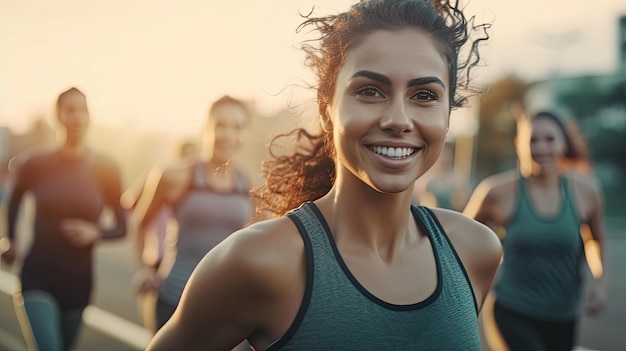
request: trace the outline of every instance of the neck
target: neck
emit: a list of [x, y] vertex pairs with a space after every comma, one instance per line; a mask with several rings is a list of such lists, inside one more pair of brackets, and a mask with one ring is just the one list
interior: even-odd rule
[[376, 191], [348, 172], [342, 176], [339, 174], [331, 191], [317, 202], [327, 221], [337, 244], [352, 249], [359, 248], [375, 252], [382, 257], [391, 258], [398, 249], [406, 246], [406, 242], [416, 237], [417, 229], [410, 210], [412, 196], [412, 187], [401, 193], [391, 194], [385, 194]]
[[65, 155], [72, 157], [80, 157], [87, 153], [87, 146], [82, 143], [78, 141], [74, 141], [66, 140], [66, 141], [61, 148], [61, 152]]
[[534, 184], [542, 187], [549, 188], [554, 186], [558, 186], [559, 182], [559, 172], [533, 172], [527, 179]]
[[232, 166], [230, 160], [224, 161], [219, 160], [212, 158], [204, 162], [205, 166], [207, 170], [211, 175], [218, 176], [222, 176], [229, 175], [232, 170]]

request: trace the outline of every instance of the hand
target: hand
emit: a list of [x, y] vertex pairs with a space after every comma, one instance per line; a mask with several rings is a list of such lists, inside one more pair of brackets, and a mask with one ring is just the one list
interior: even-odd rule
[[2, 262], [6, 263], [7, 265], [11, 265], [15, 262], [17, 255], [14, 245], [11, 245], [2, 253], [1, 258]]
[[584, 310], [587, 315], [592, 316], [597, 316], [605, 309], [607, 301], [607, 296], [606, 285], [602, 282], [594, 281], [589, 288], [585, 297], [584, 306]]
[[73, 245], [79, 248], [88, 246], [96, 242], [100, 238], [101, 234], [96, 224], [80, 219], [66, 219], [61, 222], [61, 229], [65, 235]]
[[153, 268], [147, 267], [143, 267], [138, 270], [133, 279], [137, 290], [139, 294], [144, 294], [150, 292], [154, 292], [158, 291], [162, 283], [162, 279], [156, 272]]

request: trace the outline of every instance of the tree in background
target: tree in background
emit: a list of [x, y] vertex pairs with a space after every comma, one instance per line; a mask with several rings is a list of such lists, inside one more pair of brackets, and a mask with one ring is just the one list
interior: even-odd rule
[[515, 76], [509, 75], [489, 85], [480, 100], [479, 129], [476, 138], [476, 145], [474, 181], [477, 182], [490, 175], [515, 167], [515, 155], [513, 143], [514, 131], [514, 115], [522, 108], [525, 94], [529, 87], [527, 83]]

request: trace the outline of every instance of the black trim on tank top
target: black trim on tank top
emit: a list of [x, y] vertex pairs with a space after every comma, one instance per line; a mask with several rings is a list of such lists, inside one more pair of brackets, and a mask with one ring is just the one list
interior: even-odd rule
[[468, 286], [472, 294], [472, 298], [474, 303], [476, 313], [478, 316], [479, 312], [477, 301], [473, 287], [471, 281], [462, 261], [444, 229], [443, 228], [436, 215], [428, 208], [423, 206], [419, 206], [430, 214], [430, 219], [438, 228], [443, 237], [445, 238], [459, 266], [462, 271], [465, 278]]
[[295, 334], [303, 320], [309, 306], [312, 294], [314, 274], [313, 260], [313, 251], [310, 239], [304, 226], [298, 217], [292, 213], [288, 213], [287, 216], [296, 226], [303, 240], [306, 254], [307, 270], [306, 281], [304, 295], [300, 306], [294, 319], [283, 336], [282, 336], [268, 347], [265, 351], [271, 351], [278, 350], [287, 344]]
[[437, 285], [432, 294], [425, 299], [417, 303], [402, 305], [390, 303], [383, 300], [377, 297], [367, 290], [356, 278], [351, 272], [342, 257], [336, 245], [328, 224], [317, 206], [311, 202], [305, 203], [313, 212], [323, 227], [337, 261], [346, 276], [357, 290], [361, 292], [368, 299], [386, 309], [397, 311], [407, 311], [420, 309], [425, 307], [436, 301], [441, 294], [443, 286], [443, 282], [441, 268], [441, 264], [436, 246], [431, 233], [426, 229], [421, 220], [416, 214], [412, 212], [415, 222], [421, 227], [428, 237], [433, 253], [436, 265], [437, 279]]

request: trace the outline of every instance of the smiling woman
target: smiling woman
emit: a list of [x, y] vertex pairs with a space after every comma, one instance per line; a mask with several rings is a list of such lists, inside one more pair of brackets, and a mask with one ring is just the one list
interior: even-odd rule
[[[319, 33], [319, 48], [306, 43], [307, 61], [318, 77], [317, 97], [321, 128], [317, 136], [300, 129], [293, 132], [298, 142], [293, 152], [276, 157], [265, 164], [266, 184], [254, 193], [259, 201], [258, 214], [276, 217], [253, 225], [230, 236], [207, 255], [194, 272], [174, 315], [155, 337], [148, 349], [191, 349], [226, 350], [246, 339], [257, 350], [376, 350], [409, 349], [480, 350], [477, 317], [500, 260], [500, 244], [490, 229], [456, 212], [412, 206], [413, 183], [436, 162], [445, 142], [451, 108], [462, 105], [467, 73], [477, 59], [476, 42], [467, 38], [471, 29], [456, 2], [417, 0], [364, 0], [342, 14], [324, 17], [307, 17], [302, 28], [310, 26]], [[469, 61], [457, 55], [468, 44]]]
[[[582, 177], [578, 171], [561, 169], [561, 164], [581, 158], [581, 150], [576, 147], [559, 116], [549, 111], [542, 111], [531, 116], [518, 118], [515, 143], [519, 169], [495, 175], [483, 180], [472, 196], [465, 210], [466, 214], [492, 227], [503, 227], [506, 231], [503, 241], [504, 257], [494, 286], [495, 300], [493, 315], [498, 328], [510, 350], [571, 350], [575, 344], [577, 322], [580, 315], [579, 306], [582, 299], [582, 284], [580, 271], [585, 257], [581, 230], [597, 243], [595, 255], [601, 266], [604, 240], [603, 207], [599, 187], [588, 177]], [[592, 315], [600, 313], [606, 302], [606, 280], [598, 271], [584, 304], [586, 312]]]

